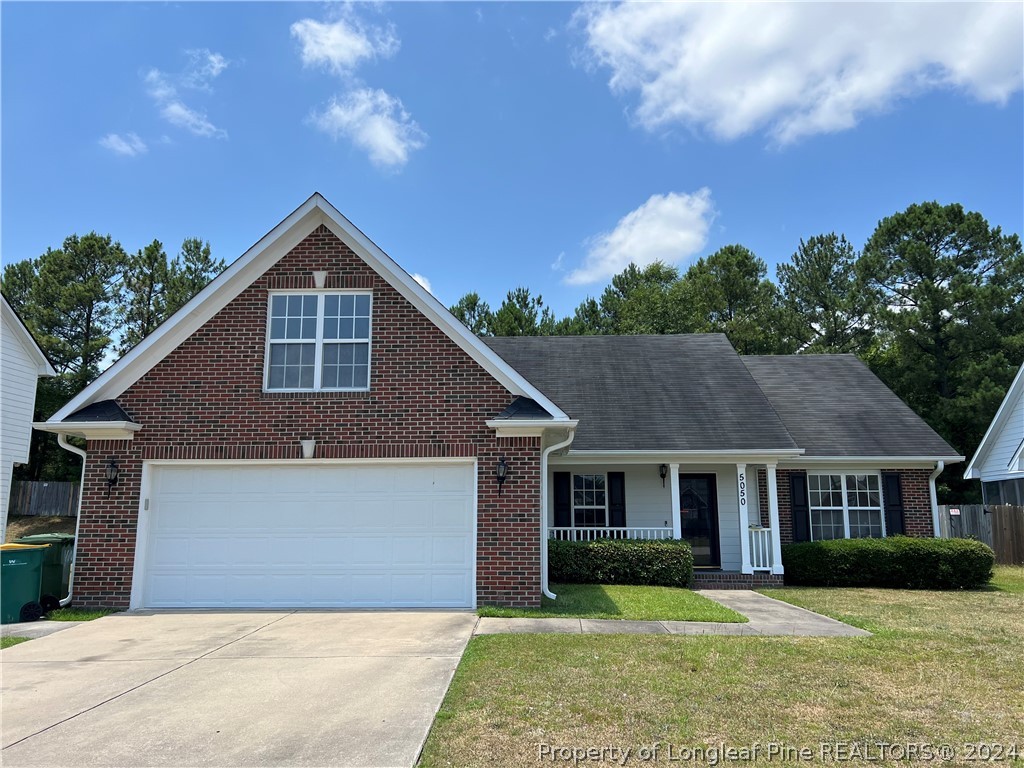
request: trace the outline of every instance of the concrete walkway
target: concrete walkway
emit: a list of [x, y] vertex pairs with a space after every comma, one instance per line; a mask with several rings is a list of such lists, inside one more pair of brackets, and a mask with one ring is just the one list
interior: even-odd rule
[[40, 620], [33, 622], [23, 622], [0, 625], [0, 636], [24, 637], [32, 639], [43, 637], [75, 626], [77, 622]]
[[749, 590], [701, 590], [700, 594], [744, 615], [749, 619], [748, 623], [722, 623], [706, 622], [606, 620], [567, 618], [481, 618], [474, 634], [562, 633], [575, 634], [662, 634], [685, 635], [851, 637], [871, 636], [868, 632], [810, 611], [779, 601]]

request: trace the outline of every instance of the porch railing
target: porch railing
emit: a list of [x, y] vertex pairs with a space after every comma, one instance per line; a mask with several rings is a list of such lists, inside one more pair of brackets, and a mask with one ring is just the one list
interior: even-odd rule
[[773, 564], [773, 552], [771, 534], [771, 528], [751, 527], [749, 531], [751, 565], [754, 571], [771, 571]]
[[551, 527], [549, 531], [549, 539], [569, 541], [591, 541], [601, 539], [638, 539], [651, 540], [672, 539], [674, 529], [662, 527]]

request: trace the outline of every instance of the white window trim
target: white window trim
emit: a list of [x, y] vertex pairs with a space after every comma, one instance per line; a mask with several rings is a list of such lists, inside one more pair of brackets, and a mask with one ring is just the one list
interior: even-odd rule
[[[369, 392], [373, 366], [374, 311], [373, 292], [365, 289], [284, 289], [268, 291], [266, 306], [265, 341], [262, 389], [263, 393]], [[368, 296], [370, 301], [368, 334], [367, 381], [366, 387], [337, 388], [321, 388], [322, 373], [324, 309], [324, 297], [329, 295], [341, 295]], [[273, 297], [279, 295], [288, 295], [317, 296], [316, 340], [281, 340], [275, 343], [315, 344], [314, 363], [314, 388], [269, 388], [270, 352], [272, 344], [270, 335]], [[365, 343], [357, 340], [332, 340], [328, 343]]]
[[[860, 470], [829, 469], [825, 471], [808, 472], [808, 477], [813, 476], [825, 477], [838, 474], [841, 479], [842, 508], [827, 506], [815, 506], [808, 503], [808, 533], [812, 542], [820, 539], [814, 539], [813, 510], [822, 510], [843, 511], [844, 539], [851, 539], [850, 510], [849, 499], [847, 493], [847, 475], [868, 475], [876, 477], [878, 481], [879, 508], [881, 527], [881, 538], [887, 538], [884, 491], [881, 472], [868, 472]], [[811, 490], [808, 483], [808, 502], [810, 501]], [[853, 507], [857, 509], [868, 509], [863, 507]]]
[[[609, 513], [608, 482], [607, 473], [583, 472], [581, 473], [572, 473], [570, 491], [572, 495], [571, 516], [571, 528], [592, 529], [609, 527]], [[581, 505], [578, 507], [575, 502], [575, 477], [596, 477], [601, 476], [604, 480], [604, 488], [603, 490], [605, 502], [603, 507], [604, 513], [604, 525], [584, 526], [576, 526], [576, 512], [577, 508], [584, 510], [597, 510], [601, 508], [596, 505]]]

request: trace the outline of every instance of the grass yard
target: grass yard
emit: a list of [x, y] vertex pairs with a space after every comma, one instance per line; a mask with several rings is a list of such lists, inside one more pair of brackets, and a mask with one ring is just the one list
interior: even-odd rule
[[60, 533], [75, 534], [76, 517], [56, 516], [9, 516], [5, 537], [7, 542], [11, 542], [18, 538], [31, 535], [47, 533]]
[[0, 638], [0, 650], [5, 649], [29, 640], [31, 638], [14, 636], [5, 636]]
[[77, 622], [94, 620], [118, 612], [110, 609], [84, 609], [72, 607], [62, 608], [52, 611], [44, 617], [46, 620]]
[[551, 589], [559, 597], [555, 602], [543, 596], [540, 609], [520, 609], [485, 606], [477, 610], [480, 616], [511, 618], [527, 617], [532, 618], [565, 617], [603, 619], [705, 621], [710, 622], [746, 622], [745, 617], [688, 589], [651, 586], [605, 585], [552, 585]]
[[[972, 592], [922, 592], [864, 589], [771, 589], [774, 597], [840, 618], [876, 633], [868, 638], [792, 638], [562, 635], [496, 635], [472, 639], [424, 748], [422, 766], [528, 766], [554, 763], [538, 759], [539, 743], [571, 747], [639, 747], [658, 742], [680, 748], [723, 743], [737, 747], [772, 743], [811, 748], [817, 757], [821, 742], [956, 744], [959, 764], [967, 764], [962, 743], [1024, 743], [1024, 569], [999, 567], [993, 588]], [[671, 756], [663, 745], [658, 760], [666, 764]]]

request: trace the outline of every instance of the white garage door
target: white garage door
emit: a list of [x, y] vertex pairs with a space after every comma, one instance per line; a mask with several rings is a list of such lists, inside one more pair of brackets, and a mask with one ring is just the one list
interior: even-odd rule
[[137, 570], [141, 572], [141, 606], [155, 608], [172, 607], [471, 607], [473, 602], [474, 471], [472, 464], [258, 465], [151, 465], [148, 508], [140, 534], [146, 542]]

